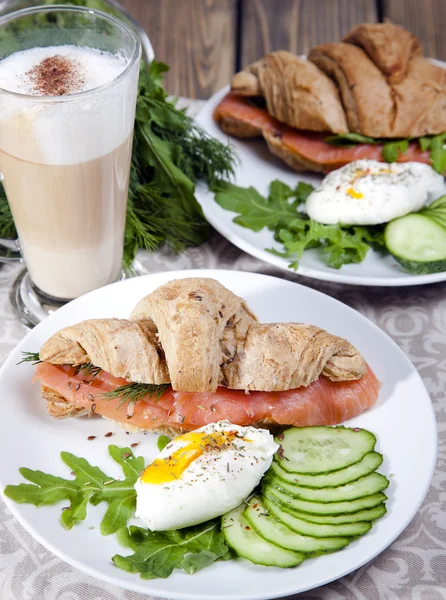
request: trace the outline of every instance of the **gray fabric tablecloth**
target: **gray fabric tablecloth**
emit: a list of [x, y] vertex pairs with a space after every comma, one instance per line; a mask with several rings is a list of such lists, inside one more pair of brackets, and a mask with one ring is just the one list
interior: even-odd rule
[[[439, 458], [431, 488], [420, 511], [410, 525], [390, 547], [373, 561], [350, 575], [328, 585], [300, 595], [301, 600], [446, 600], [446, 283], [408, 288], [368, 288], [322, 283], [271, 267], [240, 251], [215, 232], [208, 243], [176, 256], [165, 250], [152, 255], [140, 252], [138, 258], [148, 272], [197, 268], [220, 268], [260, 272], [285, 278], [318, 289], [353, 307], [375, 323], [397, 342], [418, 370], [431, 396], [437, 416], [439, 437]], [[4, 504], [0, 501], [0, 600], [141, 600], [147, 596], [116, 589], [81, 573], [54, 556], [33, 539], [18, 523]], [[0, 358], [4, 359], [12, 348], [27, 333], [11, 312], [8, 295], [12, 282], [20, 270], [17, 265], [7, 265], [0, 270]], [[189, 103], [191, 113], [195, 112], [200, 102]]]

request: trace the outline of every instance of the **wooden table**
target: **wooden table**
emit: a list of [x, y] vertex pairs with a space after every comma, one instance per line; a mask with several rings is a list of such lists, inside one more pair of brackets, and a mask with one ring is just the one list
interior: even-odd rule
[[301, 54], [307, 53], [312, 46], [325, 42], [338, 41], [357, 23], [390, 20], [406, 27], [421, 39], [427, 56], [446, 60], [446, 38], [443, 31], [446, 25], [446, 0], [121, 0], [121, 2], [143, 26], [151, 39], [157, 59], [171, 65], [166, 78], [166, 87], [170, 94], [195, 98], [207, 98], [229, 82], [233, 73], [270, 51], [284, 49]]

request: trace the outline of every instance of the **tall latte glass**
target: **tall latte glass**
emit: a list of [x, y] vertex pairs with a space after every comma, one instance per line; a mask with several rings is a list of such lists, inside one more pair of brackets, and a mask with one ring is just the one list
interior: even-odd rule
[[8, 15], [0, 20], [0, 175], [19, 235], [18, 246], [28, 272], [19, 294], [32, 311], [34, 302], [63, 302], [118, 279], [121, 275], [126, 210], [139, 65], [141, 50], [139, 39], [133, 30], [121, 21], [98, 11], [73, 7], [52, 6], [27, 9]]

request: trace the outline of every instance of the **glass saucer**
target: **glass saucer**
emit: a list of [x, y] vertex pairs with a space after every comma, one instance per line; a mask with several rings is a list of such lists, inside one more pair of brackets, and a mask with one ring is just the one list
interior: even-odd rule
[[[14, 282], [10, 291], [10, 301], [14, 314], [25, 327], [31, 329], [37, 325], [47, 317], [70, 300], [64, 301], [49, 297], [44, 294], [33, 285], [28, 272], [25, 268], [18, 276]], [[147, 271], [138, 260], [134, 260], [131, 271], [122, 271], [119, 280], [146, 274]]]

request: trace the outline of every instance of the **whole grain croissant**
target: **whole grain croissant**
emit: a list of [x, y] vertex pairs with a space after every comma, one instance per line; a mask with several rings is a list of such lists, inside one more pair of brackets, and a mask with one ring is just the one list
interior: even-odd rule
[[141, 300], [130, 315], [130, 320], [118, 319], [93, 319], [63, 329], [51, 337], [40, 350], [40, 360], [55, 364], [78, 365], [89, 362], [116, 377], [122, 377], [132, 382], [161, 384], [170, 382], [174, 390], [189, 392], [214, 392], [219, 385], [238, 390], [283, 391], [309, 385], [323, 375], [334, 381], [347, 381], [361, 378], [366, 369], [365, 361], [356, 349], [347, 341], [315, 326], [295, 323], [260, 324], [244, 301], [213, 279], [201, 278], [191, 278], [168, 282]]
[[[358, 158], [354, 152], [347, 155], [324, 143], [328, 133], [353, 132], [379, 140], [386, 139], [416, 138], [446, 132], [446, 70], [423, 57], [419, 39], [401, 27], [388, 22], [358, 25], [338, 43], [322, 44], [311, 49], [307, 60], [282, 51], [270, 53], [233, 76], [230, 94], [225, 97], [215, 109], [214, 118], [227, 134], [242, 138], [263, 136], [271, 152], [296, 170], [328, 172]], [[370, 146], [361, 157], [381, 160], [380, 148]], [[411, 152], [411, 160], [430, 161], [421, 152]], [[250, 103], [249, 98], [264, 99], [266, 110]]]
[[234, 76], [231, 85], [232, 91], [245, 96], [264, 96], [269, 114], [279, 120], [293, 127], [315, 131], [332, 131], [338, 133], [343, 133], [348, 131], [345, 115], [341, 103], [339, 93], [332, 80], [309, 61], [298, 57], [289, 52], [283, 51], [277, 51], [267, 55], [262, 59], [252, 64]]

